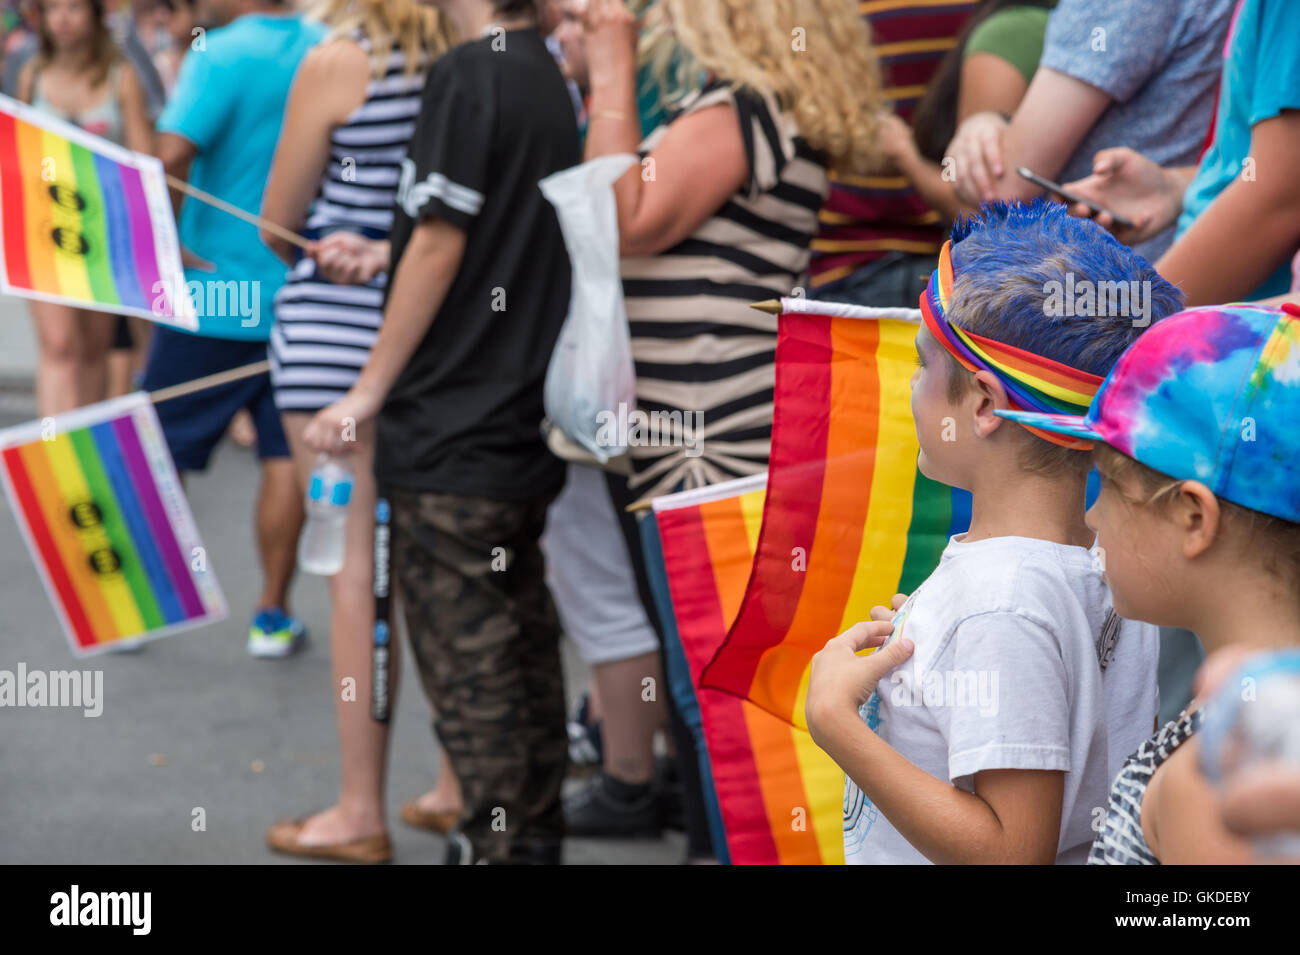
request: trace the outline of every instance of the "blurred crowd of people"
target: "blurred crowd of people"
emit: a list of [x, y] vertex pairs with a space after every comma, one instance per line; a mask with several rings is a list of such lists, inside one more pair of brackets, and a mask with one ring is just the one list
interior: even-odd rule
[[[201, 471], [232, 424], [242, 425], [263, 466], [254, 526], [265, 586], [250, 614], [250, 653], [288, 658], [307, 636], [288, 604], [306, 484], [320, 454], [347, 456], [356, 475], [342, 571], [330, 579], [330, 639], [342, 773], [338, 801], [326, 811], [272, 825], [266, 839], [279, 852], [352, 861], [391, 859], [384, 781], [389, 728], [369, 715], [374, 513], [381, 497], [391, 510], [400, 627], [432, 706], [443, 754], [435, 787], [401, 807], [404, 821], [448, 836], [448, 862], [559, 862], [562, 836], [630, 837], [683, 828], [689, 862], [725, 861], [725, 844], [693, 689], [673, 627], [658, 539], [625, 510], [634, 500], [764, 472], [772, 434], [776, 319], [748, 305], [789, 294], [869, 306], [917, 306], [953, 221], [990, 201], [1052, 196], [1108, 228], [1196, 304], [1292, 298], [1291, 261], [1300, 246], [1300, 186], [1290, 169], [1300, 138], [1300, 5], [1281, 0], [770, 0], [319, 0], [299, 10], [277, 0], [23, 0], [5, 9], [4, 92], [98, 135], [160, 158], [169, 173], [305, 238], [306, 248], [175, 194], [188, 279], [256, 283], [260, 317], [206, 317], [202, 335], [55, 304], [32, 303], [39, 340], [38, 414], [51, 415], [138, 387], [153, 390], [269, 358], [272, 372], [158, 406], [178, 470]], [[702, 454], [687, 454], [679, 440], [635, 447], [611, 464], [555, 456], [541, 432], [543, 376], [568, 306], [571, 272], [558, 224], [536, 182], [579, 161], [629, 152], [642, 161], [614, 184], [623, 285], [641, 409], [703, 414]], [[1166, 629], [1160, 649], [1161, 722], [1187, 707], [1203, 653], [1194, 633]], [[567, 634], [592, 672], [579, 713], [567, 718], [558, 642]], [[362, 673], [355, 702], [340, 698], [338, 681]], [[1047, 191], [1017, 170], [1064, 185]], [[566, 772], [584, 775], [564, 796]]]

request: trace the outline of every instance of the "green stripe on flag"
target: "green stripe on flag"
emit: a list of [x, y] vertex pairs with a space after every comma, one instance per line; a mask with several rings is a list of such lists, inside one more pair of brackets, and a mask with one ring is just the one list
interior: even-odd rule
[[952, 489], [948, 486], [928, 479], [918, 469], [913, 491], [912, 516], [908, 531], [907, 546], [898, 587], [899, 592], [909, 594], [927, 578], [937, 565], [947, 541], [947, 535], [952, 519]]
[[122, 304], [113, 275], [108, 240], [108, 231], [103, 198], [92, 152], [71, 141], [70, 144], [78, 190], [86, 205], [81, 211], [82, 235], [87, 245], [84, 261], [93, 296], [97, 302], [108, 304]]
[[121, 570], [136, 603], [147, 630], [157, 629], [165, 625], [165, 621], [157, 605], [140, 559], [122, 517], [119, 504], [100, 462], [93, 438], [89, 431], [83, 428], [72, 431], [69, 436], [89, 488], [102, 514], [103, 526], [111, 545], [121, 561]]

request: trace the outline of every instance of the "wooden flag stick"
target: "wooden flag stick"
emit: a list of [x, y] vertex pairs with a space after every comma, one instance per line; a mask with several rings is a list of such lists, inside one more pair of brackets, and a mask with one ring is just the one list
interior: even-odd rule
[[636, 513], [647, 510], [652, 508], [652, 498], [643, 498], [625, 507], [625, 513]]
[[310, 242], [306, 238], [262, 217], [251, 214], [178, 178], [169, 174], [165, 177], [170, 186], [200, 201], [204, 202], [272, 234], [305, 250], [310, 247]]
[[267, 372], [270, 367], [270, 361], [261, 361], [188, 381], [151, 392], [147, 395], [155, 404], [234, 381], [255, 376]]

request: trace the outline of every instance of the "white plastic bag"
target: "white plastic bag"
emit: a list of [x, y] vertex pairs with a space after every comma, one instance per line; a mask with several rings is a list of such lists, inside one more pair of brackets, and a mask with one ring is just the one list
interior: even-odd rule
[[555, 207], [572, 267], [571, 298], [568, 312], [549, 364], [544, 387], [544, 407], [552, 424], [603, 463], [625, 452], [626, 448], [610, 441], [608, 436], [624, 434], [626, 429], [608, 425], [635, 408], [635, 376], [619, 268], [617, 212], [612, 184], [638, 160], [633, 154], [604, 156], [548, 176], [538, 183], [544, 195]]

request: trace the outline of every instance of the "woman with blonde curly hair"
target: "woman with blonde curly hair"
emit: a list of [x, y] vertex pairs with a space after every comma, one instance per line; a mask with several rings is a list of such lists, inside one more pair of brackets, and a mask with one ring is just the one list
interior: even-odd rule
[[[585, 157], [638, 152], [643, 160], [615, 183], [622, 275], [642, 412], [663, 412], [679, 431], [654, 447], [630, 447], [632, 495], [652, 496], [762, 472], [767, 468], [772, 427], [776, 318], [748, 308], [755, 301], [790, 294], [803, 280], [820, 208], [829, 191], [828, 168], [867, 171], [874, 165], [881, 84], [866, 28], [854, 0], [636, 0], [636, 13], [621, 0], [590, 0], [583, 24], [591, 87]], [[720, 824], [715, 811], [704, 826], [707, 763], [696, 763], [699, 717], [681, 649], [669, 639], [664, 654], [674, 705], [673, 730], [687, 802], [689, 854], [697, 860], [710, 857], [709, 828], [717, 845]], [[651, 65], [669, 120], [642, 139], [637, 112], [637, 58]], [[610, 795], [588, 793], [565, 804], [571, 829], [583, 829]], [[660, 561], [649, 559], [637, 570], [650, 591], [665, 589]], [[658, 542], [643, 523], [645, 553], [653, 558]], [[635, 559], [643, 542], [628, 541]]]
[[[767, 463], [776, 321], [747, 307], [754, 301], [792, 293], [806, 267], [820, 206], [828, 191], [828, 166], [864, 171], [873, 163], [880, 82], [865, 27], [852, 0], [713, 0], [656, 0], [644, 4], [643, 27], [622, 0], [590, 0], [585, 21], [591, 88], [586, 157], [639, 151], [644, 161], [615, 183], [624, 284], [643, 408], [704, 412], [707, 438], [700, 456], [687, 456], [685, 448], [633, 448], [633, 488], [646, 495], [699, 486], [763, 471]], [[637, 118], [636, 81], [638, 34], [641, 58], [650, 61], [671, 119], [642, 140]]]
[[[348, 238], [388, 239], [401, 164], [419, 112], [425, 76], [432, 59], [448, 47], [447, 34], [436, 12], [411, 0], [323, 0], [308, 14], [330, 27], [326, 39], [305, 57], [296, 74], [263, 202], [263, 217], [318, 241], [318, 248]], [[372, 467], [374, 436], [370, 422], [357, 427], [353, 495], [345, 530], [345, 556], [342, 570], [331, 578], [333, 683], [341, 752], [341, 789], [337, 805], [307, 818], [274, 824], [266, 835], [271, 848], [292, 854], [360, 862], [388, 861], [392, 853], [385, 820], [384, 785], [388, 738], [387, 726], [371, 718], [370, 651], [373, 624], [372, 549], [375, 491]], [[275, 301], [271, 348], [273, 388], [300, 481], [305, 486], [317, 456], [302, 441], [302, 432], [313, 414], [345, 394], [367, 361], [380, 324], [387, 275], [334, 277], [353, 284], [336, 284], [325, 277], [313, 257], [296, 257], [296, 248], [266, 231], [262, 240], [292, 268]], [[339, 688], [346, 677], [357, 679], [356, 700], [345, 700]], [[397, 641], [392, 642], [393, 668], [397, 667]]]

